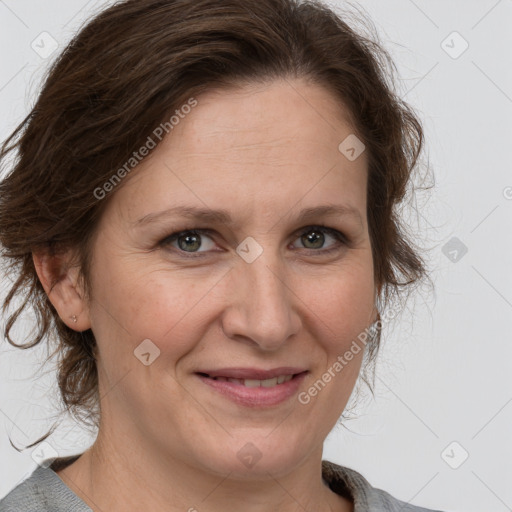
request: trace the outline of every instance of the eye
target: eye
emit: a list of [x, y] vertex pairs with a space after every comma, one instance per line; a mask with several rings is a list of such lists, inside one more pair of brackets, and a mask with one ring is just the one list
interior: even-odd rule
[[[193, 229], [189, 230], [178, 232], [172, 234], [164, 240], [162, 242], [163, 245], [170, 245], [176, 241], [178, 245], [177, 249], [180, 251], [190, 253], [197, 253], [199, 248], [204, 248], [203, 237], [212, 239], [207, 236], [208, 230], [200, 229]], [[208, 249], [208, 244], [206, 244], [206, 249]], [[210, 249], [214, 247], [211, 244]]]
[[[329, 253], [339, 249], [341, 245], [347, 245], [347, 239], [340, 231], [323, 226], [311, 226], [301, 235], [299, 239], [306, 249], [324, 249], [321, 251], [316, 252]], [[335, 243], [330, 248], [326, 249], [324, 247], [326, 236], [334, 239]]]
[[[159, 245], [165, 247], [171, 246], [175, 250], [185, 257], [199, 257], [202, 253], [207, 252], [212, 249], [215, 245], [211, 237], [214, 231], [207, 229], [188, 229], [182, 231], [176, 232], [170, 235], [161, 241]], [[303, 244], [303, 249], [309, 250], [323, 254], [327, 254], [339, 250], [343, 246], [348, 245], [348, 240], [346, 236], [338, 230], [324, 226], [311, 226], [306, 229], [301, 230], [298, 241]], [[332, 238], [334, 242], [328, 249], [324, 248], [326, 236]], [[205, 244], [203, 239], [211, 240]], [[206, 249], [201, 251], [198, 249]]]

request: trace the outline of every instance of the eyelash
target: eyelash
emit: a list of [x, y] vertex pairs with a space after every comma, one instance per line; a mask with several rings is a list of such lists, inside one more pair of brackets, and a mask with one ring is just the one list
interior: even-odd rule
[[[326, 255], [339, 251], [340, 245], [349, 245], [350, 241], [343, 233], [333, 228], [322, 225], [314, 225], [312, 226], [308, 226], [299, 232], [299, 236], [303, 235], [309, 232], [317, 230], [332, 236], [339, 242], [333, 247], [329, 249], [304, 249]], [[166, 247], [168, 246], [182, 235], [184, 234], [205, 235], [211, 238], [214, 232], [210, 229], [194, 228], [184, 229], [173, 233], [159, 242], [159, 246]], [[205, 256], [210, 251], [198, 252], [187, 252], [177, 248], [173, 248], [182, 256], [186, 258], [196, 258]]]

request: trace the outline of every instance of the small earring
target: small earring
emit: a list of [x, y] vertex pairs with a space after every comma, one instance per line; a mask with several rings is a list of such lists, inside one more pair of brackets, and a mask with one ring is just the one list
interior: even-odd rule
[[74, 315], [70, 317], [73, 321], [75, 323], [77, 322], [77, 318], [76, 315]]

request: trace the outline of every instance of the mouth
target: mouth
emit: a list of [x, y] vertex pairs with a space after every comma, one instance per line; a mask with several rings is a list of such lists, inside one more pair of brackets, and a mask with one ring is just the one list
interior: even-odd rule
[[272, 378], [263, 379], [235, 378], [223, 376], [212, 376], [206, 373], [201, 372], [197, 372], [197, 375], [216, 381], [223, 382], [228, 382], [250, 388], [255, 388], [259, 387], [270, 388], [286, 383], [299, 376], [308, 372], [304, 371], [293, 374], [282, 374]]
[[[308, 370], [300, 370], [293, 372], [284, 369], [280, 369], [270, 372], [266, 371], [238, 370], [232, 369], [228, 371], [204, 372], [196, 372], [195, 374], [210, 390], [214, 392], [214, 396], [220, 396], [245, 407], [258, 408], [274, 406], [284, 403], [296, 394], [303, 380], [309, 372]], [[273, 373], [272, 377], [260, 378], [267, 376], [265, 374]]]

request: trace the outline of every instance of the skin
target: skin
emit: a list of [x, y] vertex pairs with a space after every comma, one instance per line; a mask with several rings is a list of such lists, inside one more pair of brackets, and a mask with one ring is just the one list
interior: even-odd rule
[[[92, 328], [99, 347], [98, 365], [101, 402], [101, 422], [97, 442], [74, 463], [57, 474], [94, 510], [231, 511], [352, 511], [354, 504], [331, 491], [321, 480], [322, 444], [345, 408], [360, 371], [362, 350], [307, 404], [301, 404], [295, 396], [278, 406], [252, 409], [235, 403], [209, 388], [193, 373], [202, 368], [299, 366], [310, 370], [298, 391], [306, 391], [376, 318], [373, 265], [366, 213], [367, 158], [365, 153], [352, 162], [338, 151], [338, 144], [354, 131], [341, 104], [322, 87], [297, 79], [209, 92], [197, 97], [198, 104], [129, 176], [117, 190], [101, 220], [93, 251], [91, 302], [85, 300], [74, 268], [65, 268], [71, 252], [60, 259], [33, 254], [38, 274], [61, 318], [77, 332]], [[179, 204], [228, 209], [237, 224], [233, 226], [170, 218], [137, 229], [136, 219]], [[194, 228], [211, 228], [214, 234], [201, 235], [200, 259], [186, 258], [185, 243], [158, 244], [172, 233]], [[300, 224], [296, 219], [301, 209], [325, 204], [350, 205], [361, 216], [321, 216]], [[328, 234], [316, 245], [301, 237], [319, 223], [340, 231], [351, 240], [346, 245]], [[236, 247], [248, 236], [254, 237], [264, 252], [250, 264], [236, 254]], [[160, 349], [160, 355], [147, 367], [134, 354], [135, 348], [148, 338]], [[242, 465], [236, 453], [250, 441], [261, 452], [261, 459], [251, 468]], [[50, 282], [58, 270], [62, 277], [50, 293]], [[325, 249], [339, 247], [329, 255]]]

